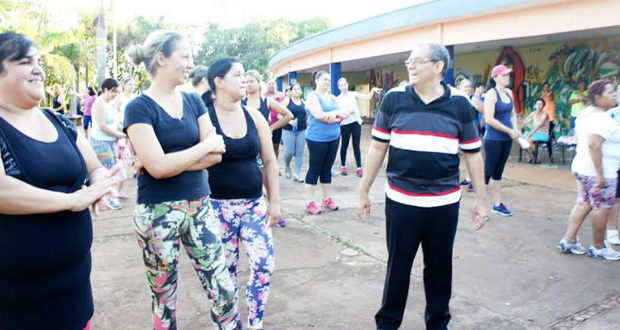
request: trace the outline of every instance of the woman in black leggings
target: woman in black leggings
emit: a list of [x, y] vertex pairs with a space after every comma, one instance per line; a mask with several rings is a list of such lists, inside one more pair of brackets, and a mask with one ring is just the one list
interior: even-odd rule
[[366, 101], [370, 100], [375, 95], [379, 95], [381, 89], [375, 87], [371, 89], [369, 94], [364, 95], [356, 92], [349, 92], [349, 85], [345, 77], [338, 79], [338, 87], [341, 93], [337, 98], [338, 103], [348, 112], [348, 117], [341, 122], [341, 147], [340, 151], [341, 167], [341, 175], [348, 175], [348, 171], [346, 165], [346, 159], [350, 138], [353, 137], [353, 149], [357, 168], [356, 173], [358, 177], [362, 177], [363, 173], [361, 161], [360, 143], [361, 135], [361, 129], [362, 119], [360, 115], [357, 103], [358, 99]]
[[487, 124], [487, 130], [484, 137], [485, 161], [485, 181], [488, 185], [492, 179], [491, 186], [493, 190], [494, 205], [491, 212], [504, 216], [511, 216], [512, 212], [501, 202], [501, 180], [505, 165], [509, 157], [513, 139], [516, 139], [521, 136], [520, 132], [517, 127], [516, 116], [514, 105], [512, 91], [506, 87], [510, 84], [510, 74], [512, 70], [501, 64], [493, 68], [492, 72], [491, 89], [485, 94], [484, 111], [484, 117]]
[[320, 179], [323, 196], [321, 207], [328, 210], [337, 210], [338, 206], [329, 195], [329, 189], [331, 182], [331, 170], [337, 153], [340, 133], [339, 123], [348, 116], [347, 112], [341, 109], [335, 97], [330, 92], [330, 75], [324, 71], [319, 71], [313, 74], [312, 84], [314, 91], [307, 96], [306, 107], [309, 113], [308, 127], [306, 131], [306, 138], [309, 151], [309, 169], [306, 176], [306, 211], [310, 214], [320, 214], [322, 209], [313, 202], [315, 187]]

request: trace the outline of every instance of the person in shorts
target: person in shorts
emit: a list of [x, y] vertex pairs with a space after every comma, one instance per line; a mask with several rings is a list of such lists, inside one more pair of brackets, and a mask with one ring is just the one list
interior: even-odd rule
[[593, 244], [587, 252], [589, 256], [597, 259], [620, 260], [620, 252], [614, 251], [610, 245], [605, 243], [605, 230], [608, 216], [616, 200], [617, 192], [618, 169], [620, 165], [620, 126], [605, 112], [615, 105], [615, 93], [611, 83], [606, 80], [598, 80], [591, 84], [588, 90], [589, 106], [577, 117], [575, 129], [577, 140], [576, 155], [572, 163], [571, 169], [577, 181], [578, 191], [577, 201], [571, 212], [567, 230], [557, 247], [564, 253], [581, 254], [587, 253], [576, 236], [587, 215], [592, 211]]

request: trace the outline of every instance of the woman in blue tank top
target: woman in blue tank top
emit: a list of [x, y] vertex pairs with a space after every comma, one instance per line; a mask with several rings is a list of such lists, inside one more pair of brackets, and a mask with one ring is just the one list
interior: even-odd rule
[[[227, 267], [235, 284], [235, 294], [238, 295], [238, 286], [239, 243], [243, 244], [247, 253], [250, 272], [245, 294], [248, 310], [248, 329], [263, 329], [263, 314], [269, 296], [271, 275], [274, 269], [274, 253], [271, 227], [281, 220], [277, 161], [272, 147], [270, 129], [267, 121], [257, 109], [242, 105], [241, 100], [245, 94], [246, 84], [243, 65], [233, 58], [225, 58], [215, 61], [209, 68], [207, 77], [211, 90], [206, 102], [210, 116], [217, 133], [223, 136], [226, 147], [221, 163], [209, 168], [209, 181], [212, 191], [212, 204], [216, 215], [220, 220], [222, 231], [222, 241], [225, 250]], [[266, 176], [268, 203], [263, 196], [263, 175], [256, 161], [258, 155], [263, 159], [264, 171]]]
[[511, 69], [503, 65], [497, 65], [492, 71], [491, 89], [485, 94], [484, 109], [484, 116], [486, 123], [486, 131], [484, 137], [485, 159], [485, 181], [487, 185], [492, 178], [491, 185], [493, 192], [494, 205], [491, 212], [504, 216], [511, 216], [512, 212], [501, 202], [501, 181], [505, 165], [509, 157], [513, 140], [521, 136], [517, 123], [512, 91], [506, 87], [510, 84], [510, 77]]
[[308, 171], [305, 179], [306, 185], [306, 211], [310, 214], [319, 214], [322, 210], [314, 203], [314, 193], [319, 177], [323, 194], [322, 209], [338, 210], [338, 206], [330, 196], [329, 190], [332, 178], [331, 171], [338, 149], [340, 134], [340, 123], [343, 119], [348, 117], [348, 111], [341, 109], [334, 95], [330, 94], [330, 87], [331, 79], [329, 73], [322, 71], [316, 71], [312, 77], [312, 86], [314, 90], [307, 96], [306, 107], [309, 113], [308, 127], [306, 131], [306, 137], [310, 158]]
[[45, 74], [39, 64], [38, 49], [34, 43], [19, 33], [0, 33], [0, 87], [2, 103], [0, 107], [0, 252], [0, 288], [0, 328], [4, 330], [58, 330], [89, 330], [94, 307], [90, 280], [91, 270], [91, 249], [93, 234], [91, 215], [88, 209], [92, 204], [96, 216], [98, 203], [115, 184], [112, 173], [101, 165], [86, 139], [66, 117], [48, 110], [41, 110], [38, 105], [45, 95], [44, 86]]

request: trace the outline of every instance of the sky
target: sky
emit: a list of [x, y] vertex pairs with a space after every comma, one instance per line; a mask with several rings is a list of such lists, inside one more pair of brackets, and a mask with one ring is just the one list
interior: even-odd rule
[[[156, 18], [164, 15], [164, 21], [172, 23], [180, 23], [200, 26], [207, 23], [218, 23], [226, 27], [236, 27], [241, 26], [255, 19], [268, 20], [284, 18], [293, 21], [299, 21], [318, 16], [326, 16], [330, 21], [332, 27], [338, 27], [394, 10], [433, 0], [381, 0], [381, 2], [352, 0], [313, 0], [307, 1], [273, 0], [121, 0], [103, 0], [104, 6], [108, 7], [113, 4], [118, 22], [126, 22], [139, 15]], [[37, 0], [48, 2], [53, 23], [69, 27], [77, 19], [70, 15], [75, 9], [92, 10], [97, 10], [101, 0]]]

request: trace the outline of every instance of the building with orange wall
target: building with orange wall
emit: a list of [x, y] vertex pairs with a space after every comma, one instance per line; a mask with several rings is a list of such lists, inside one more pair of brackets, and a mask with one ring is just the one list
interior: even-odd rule
[[[409, 77], [403, 62], [408, 56], [413, 44], [428, 42], [436, 42], [446, 45], [454, 59], [445, 80], [455, 85], [464, 78], [477, 82], [488, 82], [490, 68], [499, 63], [507, 63], [514, 68], [513, 87], [518, 112], [528, 112], [546, 82], [550, 84], [555, 99], [557, 123], [562, 129], [568, 125], [568, 98], [581, 76], [590, 82], [598, 78], [608, 78], [618, 82], [620, 75], [620, 0], [436, 0], [381, 15], [315, 35], [292, 44], [278, 51], [269, 61], [269, 68], [278, 78], [280, 86], [297, 81], [303, 86], [310, 86], [310, 73], [320, 69], [329, 71], [332, 76], [332, 91], [337, 94], [336, 82], [342, 76], [347, 78], [352, 88], [364, 92], [375, 86], [388, 90]], [[372, 117], [376, 102], [359, 104], [365, 116]]]

